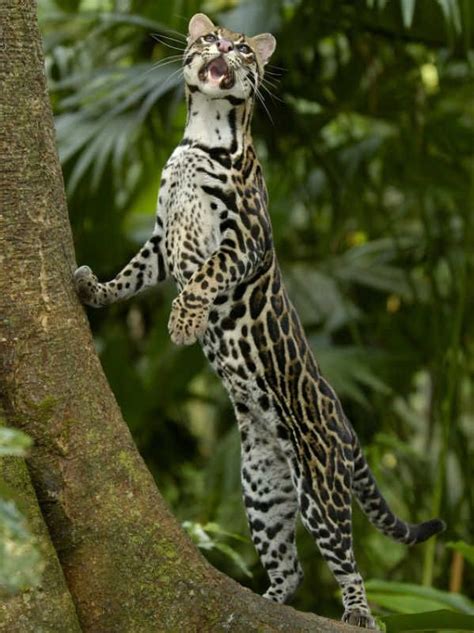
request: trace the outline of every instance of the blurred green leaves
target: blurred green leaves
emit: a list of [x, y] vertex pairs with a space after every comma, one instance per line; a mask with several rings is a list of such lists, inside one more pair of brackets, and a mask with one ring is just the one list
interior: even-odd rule
[[405, 631], [435, 631], [472, 630], [474, 625], [474, 603], [466, 597], [462, 595], [407, 583], [402, 583], [373, 580], [368, 580], [366, 584], [367, 595], [369, 600], [376, 608], [402, 615], [380, 616], [380, 621], [385, 625], [387, 633], [394, 633]]
[[380, 619], [385, 626], [386, 633], [399, 633], [411, 631], [434, 631], [432, 632], [445, 631], [451, 633], [455, 631], [472, 631], [474, 624], [474, 617], [469, 615], [464, 615], [460, 613], [455, 613], [445, 610], [439, 610], [430, 612], [405, 615], [398, 615], [388, 616]]
[[[36, 541], [29, 528], [24, 517], [12, 499], [8, 499], [9, 491], [0, 478], [0, 596], [2, 592], [13, 593], [38, 585], [40, 581], [44, 563], [36, 545]], [[0, 426], [0, 460], [6, 457], [24, 457], [32, 442], [30, 438], [20, 431], [6, 427]]]
[[464, 558], [466, 560], [472, 565], [474, 565], [474, 546], [464, 542], [465, 541], [458, 541], [456, 542], [450, 542], [446, 544], [447, 547], [456, 551], [460, 553]]
[[366, 584], [367, 595], [369, 600], [378, 606], [396, 613], [418, 613], [446, 609], [460, 613], [474, 615], [474, 603], [464, 596], [435, 589], [431, 587], [425, 587], [407, 583], [388, 582], [379, 580], [368, 580]]
[[4, 456], [25, 456], [28, 448], [30, 448], [32, 444], [31, 438], [19, 430], [6, 427], [0, 426], [0, 458]]
[[239, 552], [223, 540], [231, 539], [245, 542], [246, 540], [237, 534], [231, 533], [223, 529], [217, 523], [207, 523], [205, 526], [195, 522], [185, 521], [182, 525], [193, 541], [200, 549], [208, 551], [215, 550], [220, 552], [234, 563], [240, 571], [248, 577], [252, 577], [252, 574]]
[[42, 558], [36, 546], [36, 542], [27, 525], [25, 519], [13, 502], [0, 499], [0, 596], [2, 591], [14, 593], [38, 585], [41, 580], [41, 575], [44, 565]]

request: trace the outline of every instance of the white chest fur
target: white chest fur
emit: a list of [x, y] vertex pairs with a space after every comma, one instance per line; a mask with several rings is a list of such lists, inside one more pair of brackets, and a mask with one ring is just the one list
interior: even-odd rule
[[178, 286], [182, 287], [197, 269], [217, 248], [219, 242], [220, 206], [212, 201], [203, 188], [212, 186], [216, 179], [210, 174], [217, 173], [215, 167], [202, 151], [186, 148], [175, 152], [168, 163], [163, 173], [164, 183], [160, 192], [161, 207], [164, 230], [166, 256], [168, 267]]

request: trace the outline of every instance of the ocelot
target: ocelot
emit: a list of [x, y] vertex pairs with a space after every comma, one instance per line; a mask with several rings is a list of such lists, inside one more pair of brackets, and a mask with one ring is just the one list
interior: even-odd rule
[[172, 305], [168, 331], [174, 343], [188, 345], [199, 341], [207, 358], [225, 385], [233, 404], [241, 436], [241, 475], [245, 505], [252, 538], [271, 583], [264, 596], [279, 603], [288, 600], [303, 578], [295, 544], [295, 522], [298, 512], [341, 587], [345, 622], [375, 629], [353, 551], [351, 525], [351, 498], [353, 493], [371, 522], [385, 534], [402, 543], [416, 544], [443, 530], [445, 524], [437, 519], [410, 525], [395, 516], [380, 493], [361, 450], [360, 444], [335, 392], [321, 374], [305, 336], [297, 314], [288, 297], [273, 246], [266, 187], [252, 141], [250, 125], [256, 96], [263, 78], [264, 69], [276, 46], [275, 38], [269, 33], [249, 37], [215, 26], [205, 14], [197, 14], [191, 19], [183, 66], [188, 113], [184, 137], [167, 162], [162, 174], [155, 227], [149, 240], [113, 280], [101, 284], [88, 266], [81, 266], [75, 273], [76, 290], [83, 302], [95, 308], [125, 299], [171, 276], [180, 290]]

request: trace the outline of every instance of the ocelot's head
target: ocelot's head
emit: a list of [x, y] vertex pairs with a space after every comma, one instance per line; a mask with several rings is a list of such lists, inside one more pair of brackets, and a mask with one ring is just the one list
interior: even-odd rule
[[189, 24], [189, 31], [184, 58], [184, 78], [191, 90], [199, 89], [202, 93], [215, 98], [222, 98], [232, 96], [239, 99], [246, 99], [253, 95], [263, 79], [264, 68], [276, 48], [276, 41], [273, 35], [266, 33], [251, 37], [215, 26], [206, 15], [199, 13], [192, 17]]

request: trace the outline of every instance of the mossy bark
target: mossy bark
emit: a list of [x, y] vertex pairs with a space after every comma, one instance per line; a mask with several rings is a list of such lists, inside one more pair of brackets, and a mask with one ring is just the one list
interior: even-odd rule
[[211, 568], [188, 540], [167, 508], [134, 445], [97, 358], [85, 314], [74, 293], [71, 277], [75, 264], [60, 167], [55, 147], [53, 120], [46, 91], [42, 56], [34, 3], [30, 0], [1, 0], [3, 44], [0, 48], [0, 70], [2, 82], [2, 159], [0, 165], [0, 396], [9, 424], [21, 427], [36, 440], [28, 464], [41, 509], [57, 552], [83, 631], [117, 633], [236, 631], [347, 632], [354, 628], [267, 602]]
[[27, 520], [29, 527], [36, 538], [36, 542], [45, 565], [40, 585], [14, 595], [10, 595], [0, 592], [0, 631], [11, 633], [37, 633], [41, 631], [49, 633], [81, 633], [73, 601], [69, 592], [55, 551], [48, 534], [24, 460], [16, 457], [0, 458], [0, 480], [6, 484], [14, 495], [15, 502]]

